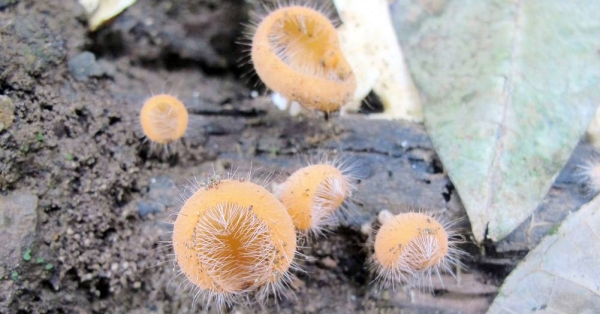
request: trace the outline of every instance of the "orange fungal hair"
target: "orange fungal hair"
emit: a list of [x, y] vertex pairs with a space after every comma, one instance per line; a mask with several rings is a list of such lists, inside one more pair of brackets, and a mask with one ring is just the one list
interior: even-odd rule
[[289, 272], [296, 250], [296, 237], [291, 218], [277, 198], [261, 186], [250, 182], [232, 179], [228, 179], [220, 181], [213, 182], [195, 192], [184, 204], [174, 224], [173, 237], [173, 244], [176, 260], [182, 272], [197, 288], [200, 295], [211, 301], [216, 301], [218, 308], [247, 298], [248, 292], [257, 292], [259, 297], [266, 297], [269, 292], [279, 293], [290, 281]]
[[141, 110], [140, 116], [140, 120], [143, 132], [151, 141], [160, 144], [167, 144], [181, 138], [185, 133], [188, 123], [188, 113], [183, 103], [173, 96], [165, 94], [161, 94], [152, 97], [147, 100]]
[[289, 100], [297, 102], [309, 109], [319, 110], [327, 113], [337, 111], [353, 97], [356, 87], [356, 81], [351, 68], [342, 52], [336, 29], [328, 17], [316, 9], [302, 5], [282, 5], [263, 18], [256, 27], [251, 44], [251, 58], [256, 72], [263, 82], [271, 89], [281, 94]]

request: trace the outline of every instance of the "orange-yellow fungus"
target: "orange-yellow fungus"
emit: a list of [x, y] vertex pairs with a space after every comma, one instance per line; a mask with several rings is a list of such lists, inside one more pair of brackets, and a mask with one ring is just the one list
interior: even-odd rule
[[287, 209], [292, 219], [297, 230], [303, 232], [309, 231], [318, 233], [323, 226], [331, 223], [334, 216], [334, 212], [340, 208], [346, 198], [350, 195], [352, 188], [348, 176], [343, 174], [341, 170], [334, 166], [329, 164], [315, 164], [300, 169], [293, 173], [283, 184], [280, 188], [277, 194]]
[[445, 225], [432, 216], [422, 213], [404, 213], [392, 216], [383, 223], [376, 236], [374, 246], [375, 252], [371, 262], [378, 273], [378, 279], [387, 284], [394, 284], [401, 283], [410, 286], [428, 284], [432, 273], [439, 273], [441, 269], [451, 272], [450, 265], [459, 263], [456, 256], [463, 253], [456, 248], [450, 238], [454, 235], [450, 233]]
[[263, 289], [277, 291], [289, 283], [289, 270], [296, 251], [296, 237], [292, 222], [284, 207], [275, 196], [259, 185], [246, 181], [228, 179], [214, 182], [196, 191], [184, 204], [174, 224], [173, 237], [173, 244], [176, 261], [185, 275], [209, 300], [216, 301], [219, 307], [225, 304], [230, 304], [246, 293]]
[[181, 138], [185, 133], [188, 123], [188, 113], [183, 103], [171, 95], [162, 94], [154, 96], [147, 100], [142, 108], [140, 115], [140, 120], [144, 134], [153, 142], [161, 144], [167, 144]]
[[251, 57], [256, 71], [261, 80], [271, 89], [281, 94], [290, 101], [296, 101], [307, 108], [328, 112], [337, 111], [353, 97], [356, 87], [355, 77], [349, 64], [342, 53], [336, 29], [327, 16], [315, 9], [300, 5], [291, 5], [278, 8], [266, 15], [258, 25], [252, 39]]
[[413, 272], [417, 272], [438, 264], [446, 255], [448, 251], [448, 236], [444, 228], [438, 221], [431, 217], [421, 213], [405, 213], [394, 217], [382, 226], [377, 235], [375, 245], [375, 256], [378, 262], [385, 268], [392, 268], [400, 263], [404, 264], [407, 269]]

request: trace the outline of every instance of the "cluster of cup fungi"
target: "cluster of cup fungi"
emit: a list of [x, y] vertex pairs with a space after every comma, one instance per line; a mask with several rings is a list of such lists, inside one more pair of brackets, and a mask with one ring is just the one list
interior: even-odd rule
[[[220, 308], [234, 304], [261, 301], [272, 295], [279, 296], [288, 292], [291, 281], [291, 270], [297, 267], [294, 260], [297, 255], [297, 237], [321, 237], [325, 227], [336, 224], [336, 219], [355, 188], [351, 170], [340, 163], [326, 159], [297, 170], [272, 193], [261, 185], [239, 178], [214, 179], [198, 188], [185, 202], [174, 223], [172, 242], [176, 262], [181, 272], [193, 285], [195, 296]], [[267, 87], [311, 110], [327, 113], [336, 111], [353, 96], [355, 85], [354, 75], [341, 50], [335, 27], [328, 16], [310, 5], [282, 5], [262, 16], [253, 31], [251, 57], [256, 72]], [[439, 275], [441, 271], [452, 272], [452, 266], [458, 264], [459, 251], [455, 246], [449, 226], [433, 215], [422, 213], [380, 214], [380, 226], [373, 245], [374, 251], [370, 264], [380, 282], [386, 285], [427, 286], [433, 273]], [[158, 95], [147, 100], [141, 111], [140, 120], [144, 133], [151, 142], [165, 145], [181, 138], [186, 131], [188, 115], [184, 105], [175, 97], [168, 95]]]

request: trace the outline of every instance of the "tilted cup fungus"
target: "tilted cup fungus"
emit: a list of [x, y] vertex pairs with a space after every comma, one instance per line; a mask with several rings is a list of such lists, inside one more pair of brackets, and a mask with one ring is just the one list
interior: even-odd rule
[[355, 77], [341, 50], [337, 32], [330, 19], [318, 10], [305, 5], [281, 5], [276, 9], [270, 12], [259, 22], [253, 35], [251, 45], [251, 57], [255, 71], [268, 88], [281, 94], [290, 101], [296, 101], [306, 108], [321, 111], [327, 113], [337, 111], [354, 96], [356, 86]]
[[431, 275], [436, 273], [439, 277], [440, 271], [452, 272], [451, 266], [460, 264], [458, 257], [464, 253], [455, 247], [455, 241], [451, 240], [456, 236], [448, 228], [450, 224], [442, 222], [430, 215], [423, 213], [404, 213], [394, 216], [385, 210], [380, 215], [382, 225], [376, 236], [374, 246], [375, 252], [370, 263], [377, 273], [377, 278], [385, 286], [400, 284], [410, 287], [419, 287], [424, 288], [432, 286]]
[[165, 94], [161, 94], [152, 97], [147, 100], [141, 110], [140, 117], [140, 122], [144, 133], [149, 140], [155, 143], [162, 144], [166, 144], [178, 140], [184, 135], [188, 125], [188, 113], [183, 103], [173, 96]]
[[189, 281], [197, 287], [198, 295], [205, 298], [207, 302], [215, 302], [219, 308], [249, 299], [249, 293], [256, 293], [259, 301], [267, 297], [270, 292], [281, 293], [291, 282], [289, 271], [296, 251], [296, 236], [291, 218], [277, 198], [261, 186], [245, 180], [228, 179], [214, 182], [199, 189], [185, 202], [174, 224], [173, 237], [173, 244], [176, 261]]
[[354, 188], [352, 184], [352, 178], [344, 167], [337, 166], [332, 163], [320, 163], [304, 167], [293, 173], [283, 184], [278, 187], [276, 194], [285, 206], [289, 213], [297, 230], [301, 233], [308, 234], [306, 233], [318, 234], [322, 232], [324, 226], [335, 224], [337, 216], [336, 211], [341, 208], [344, 208], [343, 203], [351, 194]]

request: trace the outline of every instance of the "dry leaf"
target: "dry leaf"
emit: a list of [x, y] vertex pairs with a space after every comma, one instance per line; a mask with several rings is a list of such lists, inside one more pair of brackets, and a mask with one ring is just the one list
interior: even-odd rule
[[401, 119], [418, 122], [423, 120], [421, 103], [418, 92], [407, 68], [390, 19], [387, 0], [334, 0], [335, 5], [344, 24], [339, 29], [339, 35], [343, 51], [354, 72], [357, 82], [357, 89], [353, 102], [344, 106], [342, 110], [358, 111], [361, 101], [373, 90], [384, 106], [384, 113], [371, 115], [370, 117], [390, 119]]
[[506, 0], [449, 0], [398, 0], [391, 10], [409, 66], [422, 94], [426, 127], [436, 149], [467, 210], [475, 237], [480, 242], [487, 238], [497, 241], [505, 237], [531, 215], [548, 191], [557, 174], [564, 165], [592, 117], [600, 98], [600, 20], [597, 15], [600, 10], [600, 2], [584, 0], [569, 1], [555, 0], [512, 1]]
[[534, 312], [539, 313], [600, 313], [600, 196], [596, 198], [566, 219], [559, 228], [545, 238], [507, 278], [494, 302], [488, 312], [489, 314]]
[[136, 0], [79, 0], [79, 3], [83, 6], [85, 11], [88, 16], [88, 22], [90, 31], [94, 31], [101, 26], [106, 22], [110, 20], [119, 14], [127, 8], [136, 2]]

